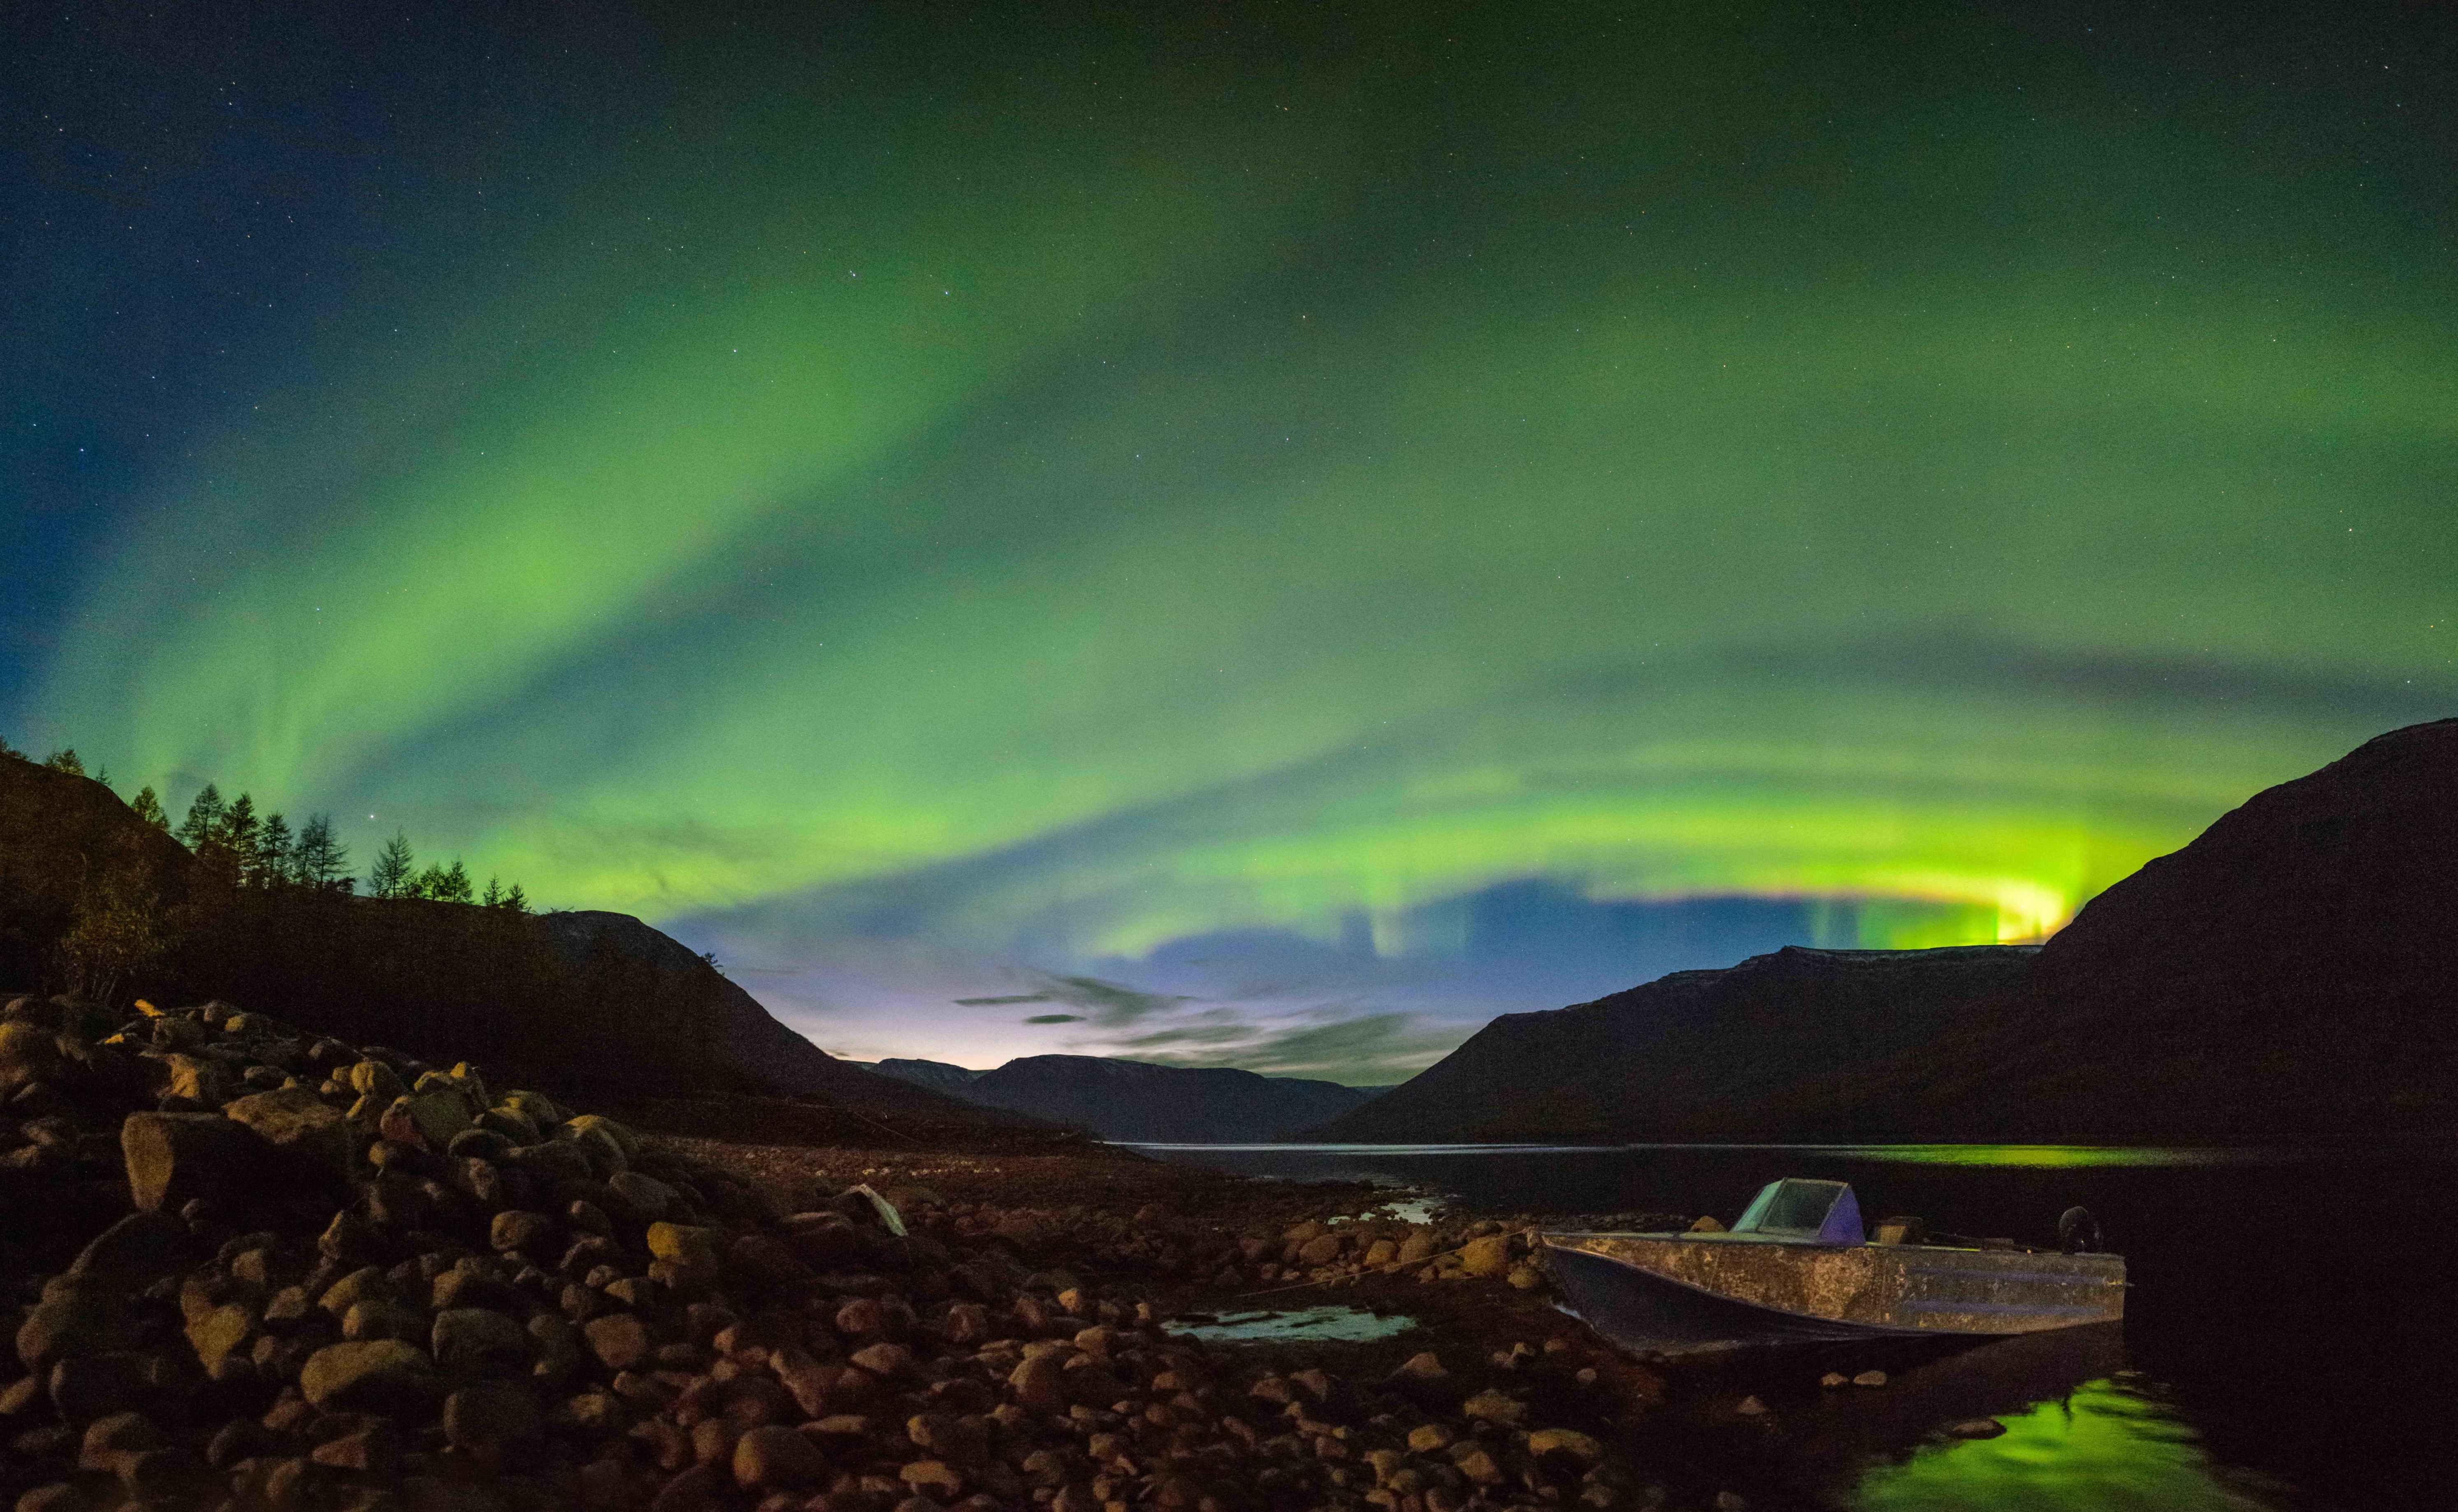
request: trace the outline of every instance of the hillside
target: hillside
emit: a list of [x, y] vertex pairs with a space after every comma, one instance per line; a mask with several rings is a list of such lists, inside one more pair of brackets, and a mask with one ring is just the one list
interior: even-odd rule
[[0, 990], [71, 991], [101, 1001], [280, 1003], [302, 1027], [342, 1039], [385, 1042], [415, 1055], [451, 1048], [534, 1086], [624, 1101], [772, 1094], [822, 1099], [867, 1113], [970, 1127], [1021, 1121], [851, 1068], [810, 1045], [682, 944], [629, 916], [594, 912], [539, 915], [419, 900], [378, 900], [296, 887], [241, 887], [140, 819], [101, 782], [0, 756]]
[[2318, 772], [2257, 794], [2178, 852], [2155, 860], [2093, 901], [2043, 948], [2021, 991], [1983, 1005], [1935, 1055], [1802, 1089], [1800, 1111], [1822, 1124], [1886, 1134], [1913, 1129], [1989, 1130], [1989, 1138], [2244, 1141], [2447, 1134], [2458, 1122], [2458, 719], [2389, 732]]
[[934, 1087], [983, 1105], [1095, 1132], [1114, 1141], [1227, 1142], [1279, 1138], [1304, 1129], [1363, 1105], [1381, 1091], [1307, 1079], [1268, 1077], [1240, 1069], [1169, 1067], [1127, 1060], [1073, 1055], [1045, 1055], [1014, 1059], [992, 1070], [979, 1071], [927, 1060], [886, 1060], [873, 1067], [874, 1073]]
[[575, 966], [584, 963], [601, 947], [681, 978], [714, 977], [715, 1009], [726, 1059], [749, 1077], [776, 1090], [800, 1095], [817, 1095], [852, 1106], [932, 1117], [979, 1117], [979, 1109], [924, 1087], [880, 1078], [851, 1063], [837, 1059], [776, 1019], [742, 988], [714, 970], [688, 947], [631, 916], [605, 911], [576, 910], [539, 915], [536, 923]]
[[1428, 1142], [1557, 1138], [1673, 1139], [1776, 1139], [1788, 1133], [1762, 1110], [1767, 1101], [1837, 1066], [1868, 1064], [1926, 1044], [1973, 1002], [2019, 983], [2037, 946], [1974, 946], [1923, 951], [1851, 951], [1789, 947], [1727, 968], [1680, 972], [1594, 1002], [1556, 1010], [1500, 1016], [1438, 1064], [1383, 1096], [1323, 1126], [1314, 1136], [1342, 1142]]
[[959, 1096], [963, 1096], [963, 1089], [986, 1073], [948, 1063], [907, 1058], [889, 1058], [874, 1063], [860, 1063], [864, 1069], [905, 1082]]
[[2458, 1122], [2458, 719], [2387, 733], [2321, 771], [2258, 794], [2178, 852], [2155, 860], [2093, 901], [2047, 945], [1889, 952], [1783, 950], [1724, 970], [1682, 972], [1585, 1005], [1500, 1018], [1421, 1076], [1318, 1131], [1340, 1140], [1530, 1138], [2239, 1143], [2446, 1135]]

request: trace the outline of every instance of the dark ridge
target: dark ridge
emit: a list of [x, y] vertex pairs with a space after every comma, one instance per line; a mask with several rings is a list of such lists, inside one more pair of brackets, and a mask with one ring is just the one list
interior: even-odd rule
[[2320, 771], [2258, 794], [2178, 852], [2155, 860], [2093, 901], [2047, 945], [1885, 952], [1786, 949], [1724, 970], [1682, 972], [1586, 1005], [1500, 1018], [1421, 1076], [1318, 1131], [1332, 1140], [1577, 1138], [2241, 1144], [2446, 1136], [2458, 1123], [2458, 719], [2387, 733]]
[[296, 886], [248, 887], [139, 818], [101, 782], [0, 756], [0, 984], [124, 1005], [132, 1000], [279, 1002], [302, 1028], [352, 1042], [395, 1045], [413, 1054], [475, 1059], [522, 1083], [614, 1105], [757, 1094], [815, 1098], [874, 1115], [975, 1127], [1024, 1121], [858, 1070], [810, 1045], [685, 946], [632, 917], [596, 911], [541, 915], [425, 900], [373, 899]]
[[1437, 1142], [1499, 1139], [1772, 1139], [1786, 1133], [1760, 1106], [1806, 1078], [1921, 1045], [1973, 1001], [2019, 982], [2038, 946], [1973, 946], [1924, 951], [1855, 951], [1790, 947], [1720, 969], [1683, 971], [1591, 1003], [1551, 1011], [1500, 1016], [1427, 1071], [1317, 1129], [1320, 1138], [1344, 1142]]
[[889, 1058], [874, 1063], [862, 1063], [868, 1070], [896, 1080], [959, 1096], [965, 1095], [962, 1089], [985, 1073], [948, 1063], [907, 1058]]
[[1128, 1060], [1073, 1055], [1044, 1055], [1014, 1059], [992, 1070], [977, 1071], [931, 1061], [888, 1060], [872, 1067], [874, 1073], [943, 1089], [958, 1097], [1054, 1124], [1090, 1130], [1111, 1140], [1202, 1143], [1275, 1139], [1301, 1131], [1377, 1096], [1382, 1088], [1354, 1088], [1324, 1081], [1274, 1077], [1233, 1068], [1170, 1067]]
[[1980, 1005], [1934, 1053], [1804, 1090], [1802, 1110], [1825, 1125], [1888, 1133], [1910, 1127], [1989, 1130], [1992, 1138], [2218, 1142], [2441, 1136], [2458, 1125], [2458, 719], [2441, 720], [2385, 734], [2320, 771], [2258, 794], [2177, 853], [2155, 860], [2093, 901], [2045, 946], [2022, 988]]

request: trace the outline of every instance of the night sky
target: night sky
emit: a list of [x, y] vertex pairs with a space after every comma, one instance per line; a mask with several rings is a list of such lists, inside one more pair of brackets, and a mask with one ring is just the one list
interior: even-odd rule
[[186, 800], [207, 778], [293, 815], [331, 810], [362, 871], [393, 830], [552, 905], [634, 911], [670, 929], [831, 1050], [963, 1061], [1064, 1049], [1397, 1081], [1498, 1012], [1551, 1006], [1790, 942], [1885, 945], [2031, 939], [2246, 797], [2394, 726], [2458, 710], [2458, 20], [2430, 5], [1167, 6], [805, 6], [779, 14], [698, 1], [666, 7], [63, 7], [10, 19], [0, 355], [0, 735]]

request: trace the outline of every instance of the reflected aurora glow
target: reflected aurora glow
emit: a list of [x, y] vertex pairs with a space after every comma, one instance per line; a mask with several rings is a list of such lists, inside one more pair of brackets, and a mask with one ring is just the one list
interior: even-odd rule
[[2200, 1449], [2194, 1430], [2157, 1403], [2105, 1379], [2078, 1386], [2069, 1397], [1999, 1418], [2007, 1431], [1999, 1438], [1927, 1445], [1902, 1464], [1877, 1468], [1862, 1481], [1849, 1503], [1862, 1512], [1962, 1512], [1981, 1506], [1996, 1512], [2059, 1512], [2072, 1507], [2102, 1512], [2260, 1512], [2278, 1503], [2230, 1482]]

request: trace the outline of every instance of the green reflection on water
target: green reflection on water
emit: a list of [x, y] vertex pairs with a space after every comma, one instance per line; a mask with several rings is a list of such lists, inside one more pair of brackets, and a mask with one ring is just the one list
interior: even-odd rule
[[1907, 1461], [1872, 1470], [1855, 1489], [1849, 1504], [1863, 1512], [1924, 1512], [1987, 1508], [1990, 1512], [2258, 1512], [2277, 1504], [2225, 1481], [2201, 1450], [2197, 1434], [2163, 1406], [2103, 1378], [2079, 1385], [2070, 1397], [1999, 1418], [2008, 1431], [1994, 1440], [1962, 1440], [1924, 1447]]
[[1932, 1165], [2052, 1168], [2202, 1166], [2266, 1157], [2272, 1152], [2218, 1149], [2119, 1147], [2074, 1145], [2007, 1145], [1934, 1144], [1927, 1145], [1876, 1145], [1835, 1147], [1838, 1151], [1865, 1160]]

